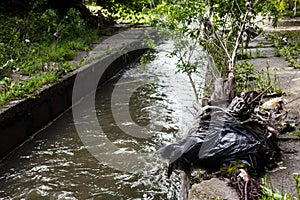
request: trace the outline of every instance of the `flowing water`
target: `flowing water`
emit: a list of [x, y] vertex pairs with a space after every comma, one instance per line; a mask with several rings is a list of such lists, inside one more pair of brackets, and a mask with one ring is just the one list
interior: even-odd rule
[[[85, 130], [96, 137], [100, 133], [120, 150], [118, 154], [125, 152], [135, 152], [132, 156], [147, 155], [147, 168], [142, 167], [134, 173], [129, 170], [120, 170], [90, 153], [77, 133], [73, 120], [72, 109], [67, 111], [16, 150], [0, 163], [0, 199], [138, 199], [178, 199], [180, 190], [180, 179], [178, 174], [173, 174], [169, 180], [166, 176], [167, 164], [159, 159], [156, 153], [161, 145], [175, 141], [181, 138], [193, 121], [192, 106], [194, 99], [194, 94], [187, 77], [176, 72], [175, 64], [176, 59], [167, 57], [165, 52], [157, 53], [157, 58], [145, 67], [135, 64], [113, 79], [97, 91], [95, 102], [96, 114], [102, 129], [97, 131]], [[130, 91], [130, 98], [125, 106], [129, 107], [133, 121], [122, 122], [118, 123], [114, 117], [117, 111], [111, 108], [115, 106], [121, 106], [116, 102], [112, 101], [112, 94], [117, 86], [124, 86], [122, 91], [126, 91], [127, 84], [140, 81], [142, 83], [134, 92]], [[144, 128], [147, 137], [138, 137], [121, 130], [120, 125], [131, 128], [133, 122]], [[117, 97], [125, 100], [129, 94], [125, 92], [118, 92]], [[150, 121], [151, 116], [156, 116], [152, 123], [156, 128], [154, 129], [147, 125]], [[171, 48], [171, 44], [167, 42], [159, 47], [165, 49]], [[113, 103], [119, 105], [111, 105]]]

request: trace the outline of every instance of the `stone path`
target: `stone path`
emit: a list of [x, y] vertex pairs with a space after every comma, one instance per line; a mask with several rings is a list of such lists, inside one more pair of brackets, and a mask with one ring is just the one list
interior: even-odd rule
[[[286, 98], [289, 102], [300, 96], [300, 70], [291, 68], [288, 62], [282, 57], [276, 57], [276, 51], [274, 47], [270, 47], [269, 43], [265, 41], [262, 43], [255, 42], [249, 45], [253, 48], [249, 50], [254, 57], [260, 54], [254, 54], [257, 52], [261, 52], [260, 56], [265, 56], [265, 58], [255, 58], [250, 60], [250, 63], [259, 70], [264, 68], [265, 69], [269, 62], [271, 74], [275, 75], [275, 68], [279, 86], [286, 94]], [[293, 173], [300, 173], [300, 137], [290, 133], [279, 135], [279, 145], [282, 150], [282, 162], [278, 168], [272, 171], [267, 173], [271, 186], [282, 193], [288, 192], [296, 196], [297, 195]], [[266, 31], [280, 33], [288, 31], [298, 31], [300, 35], [300, 19], [294, 19], [290, 20], [284, 19], [279, 24], [278, 28], [274, 29], [269, 26], [265, 27]], [[300, 98], [286, 105], [286, 109], [289, 111], [288, 120], [299, 126], [300, 110]]]

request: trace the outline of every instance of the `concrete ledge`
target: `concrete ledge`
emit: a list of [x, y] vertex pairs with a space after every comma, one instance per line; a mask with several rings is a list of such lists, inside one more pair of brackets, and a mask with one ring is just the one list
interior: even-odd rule
[[[72, 93], [73, 87], [76, 77], [79, 73], [87, 78], [95, 75], [94, 71], [105, 68], [103, 75], [99, 81], [98, 86], [100, 86], [107, 81], [126, 66], [139, 58], [143, 54], [150, 48], [141, 46], [143, 38], [145, 40], [145, 28], [141, 29], [131, 29], [113, 36], [111, 40], [107, 40], [105, 44], [106, 45], [112, 41], [113, 50], [107, 48], [93, 51], [89, 59], [89, 63], [70, 74], [64, 77], [57, 83], [43, 89], [33, 98], [25, 99], [10, 107], [3, 109], [0, 115], [0, 158], [2, 158], [39, 130], [58, 116], [72, 105]], [[83, 85], [81, 89], [82, 91], [77, 98], [81, 98], [91, 92], [89, 85]], [[146, 34], [155, 37], [157, 36], [155, 31], [151, 29], [146, 29], [150, 31]], [[126, 34], [131, 38], [133, 34], [137, 36], [133, 39], [126, 39]], [[104, 65], [109, 64], [108, 67]]]

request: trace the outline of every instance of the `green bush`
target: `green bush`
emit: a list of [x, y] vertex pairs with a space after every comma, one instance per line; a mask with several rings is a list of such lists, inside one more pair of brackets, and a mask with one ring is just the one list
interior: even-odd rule
[[[47, 72], [43, 73], [37, 74], [24, 81], [18, 81], [14, 84], [11, 84], [11, 78], [10, 80], [10, 84], [7, 80], [6, 90], [4, 93], [3, 90], [0, 94], [0, 105], [2, 105], [6, 102], [15, 99], [20, 99], [30, 97], [39, 89], [48, 84], [50, 84], [56, 82], [58, 78], [56, 73], [54, 72]], [[2, 83], [3, 85], [3, 80], [6, 80], [4, 79], [3, 78]]]
[[262, 91], [266, 89], [268, 89], [267, 93], [282, 93], [281, 89], [278, 86], [278, 82], [276, 73], [276, 69], [275, 68], [273, 78], [270, 71], [270, 66], [268, 62], [266, 68], [259, 71], [253, 67], [254, 66], [247, 61], [243, 61], [245, 62], [240, 63], [237, 68], [235, 72], [235, 75], [238, 92], [243, 92], [253, 90]]
[[[65, 74], [74, 69], [70, 61], [74, 59], [76, 50], [87, 51], [91, 49], [90, 44], [98, 38], [98, 30], [88, 27], [77, 10], [71, 9], [63, 16], [53, 9], [48, 9], [44, 12], [36, 12], [37, 8], [24, 15], [8, 16], [0, 15], [0, 103], [1, 105], [8, 101], [31, 96], [34, 92], [45, 84], [52, 83]], [[6, 87], [1, 80], [10, 79], [11, 73], [16, 73], [29, 75], [29, 79], [24, 81], [18, 80], [14, 80], [16, 83]]]
[[57, 62], [64, 61], [68, 61], [74, 59], [75, 55], [75, 53], [70, 49], [66, 43], [56, 43], [52, 45], [51, 45], [47, 54], [48, 55], [50, 60]]

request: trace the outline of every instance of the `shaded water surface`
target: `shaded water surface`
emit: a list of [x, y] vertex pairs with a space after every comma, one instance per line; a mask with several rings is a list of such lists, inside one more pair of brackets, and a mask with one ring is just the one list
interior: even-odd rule
[[[155, 154], [162, 144], [178, 140], [188, 128], [189, 124], [193, 118], [191, 111], [194, 96], [186, 75], [175, 73], [175, 59], [167, 58], [164, 52], [160, 52], [154, 61], [143, 68], [136, 64], [109, 82], [96, 93], [96, 114], [102, 129], [107, 138], [116, 146], [122, 150], [140, 152], [149, 155], [148, 168], [135, 173], [120, 171], [96, 159], [87, 150], [77, 134], [73, 121], [72, 110], [69, 110], [27, 142], [0, 163], [0, 199], [178, 199], [180, 184], [179, 175], [173, 175], [169, 181], [166, 176], [166, 165]], [[121, 131], [113, 118], [111, 108], [111, 94], [115, 86], [119, 84], [125, 84], [135, 80], [147, 80], [147, 84], [140, 87], [130, 96], [130, 112], [134, 121], [143, 126], [149, 124], [149, 112], [158, 116], [153, 123], [162, 126], [159, 130], [153, 131], [149, 130], [150, 137], [145, 139], [132, 136]], [[160, 46], [165, 49], [170, 48], [169, 43]], [[125, 126], [131, 126], [130, 122], [123, 124]]]

